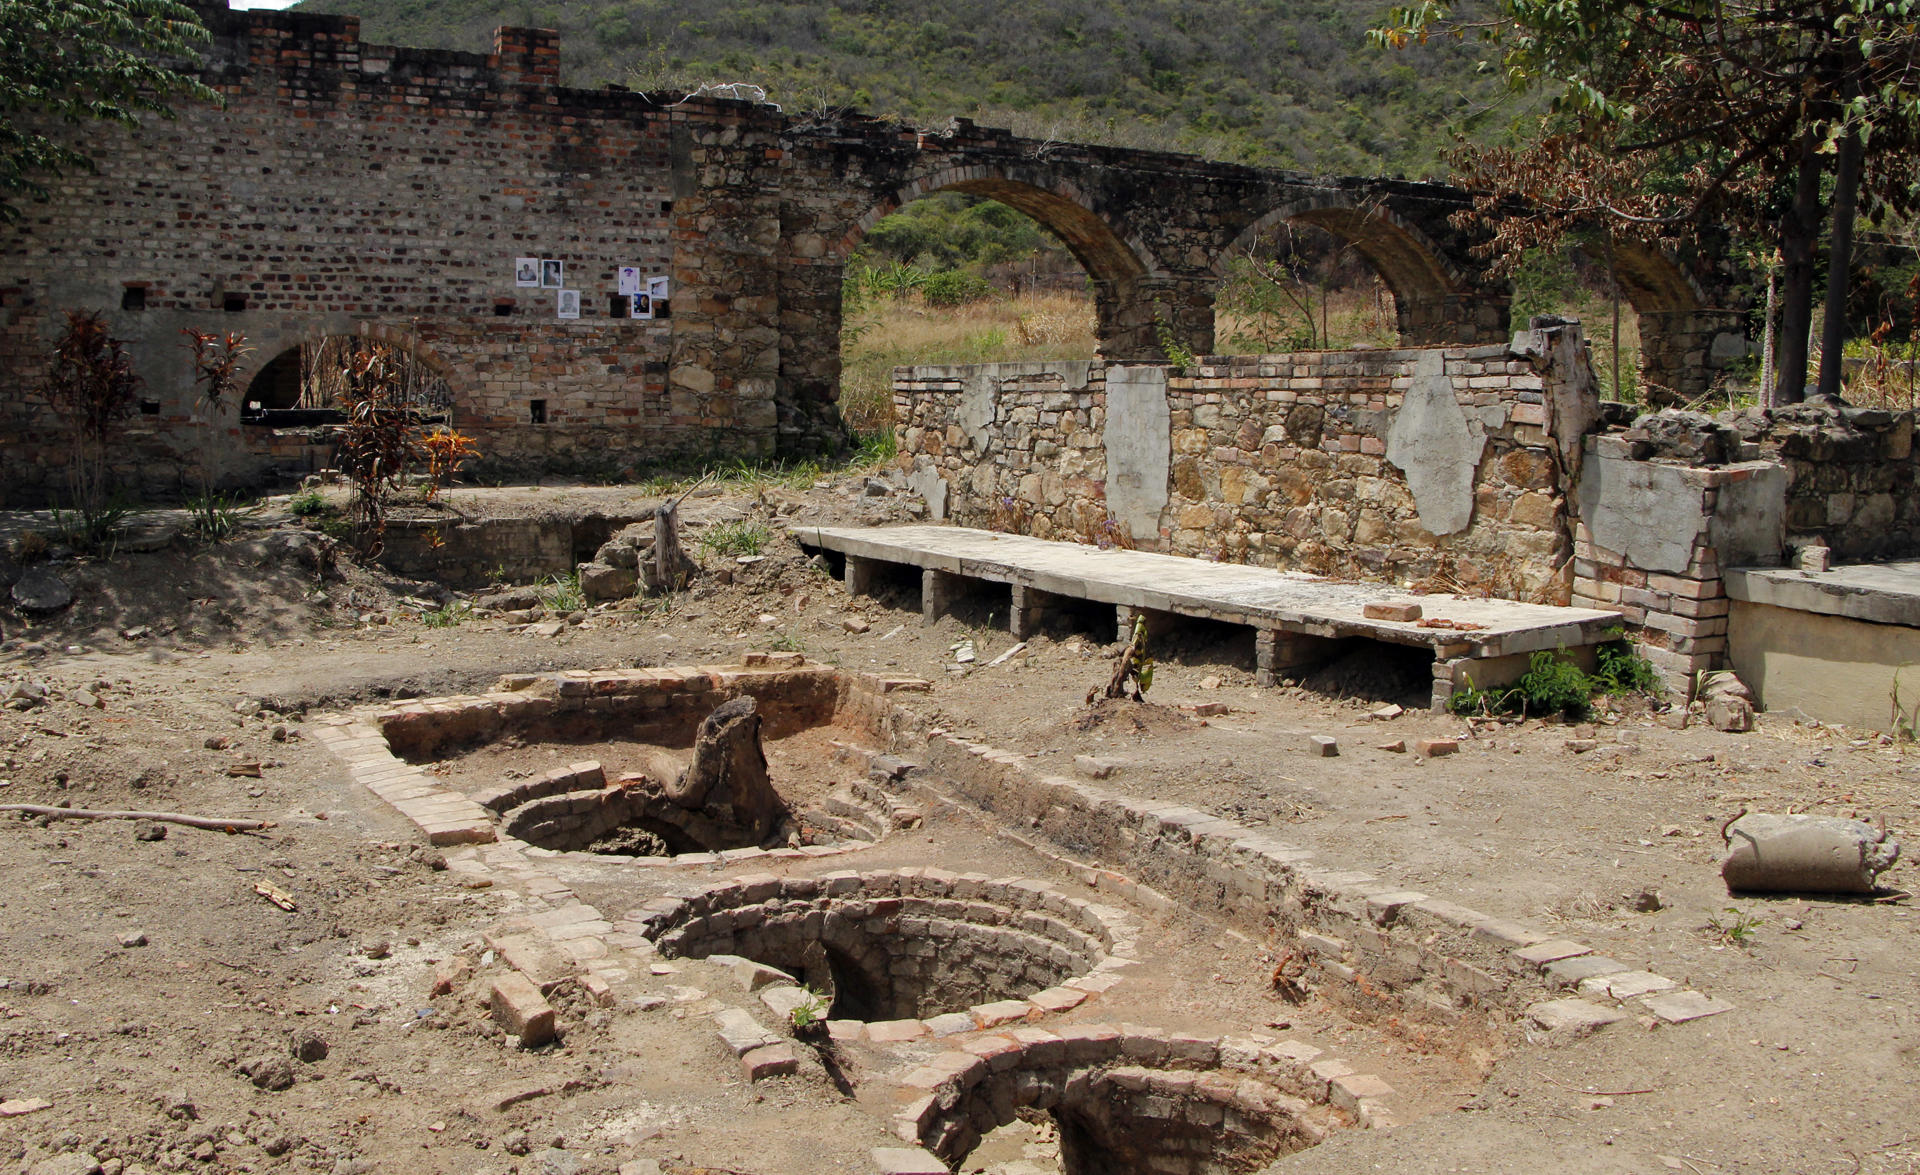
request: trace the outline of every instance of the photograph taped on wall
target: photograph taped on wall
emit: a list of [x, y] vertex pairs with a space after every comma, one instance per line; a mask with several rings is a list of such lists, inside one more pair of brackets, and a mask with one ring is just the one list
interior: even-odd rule
[[515, 260], [515, 287], [540, 287], [540, 259], [523, 257]]
[[581, 307], [580, 292], [576, 290], [563, 290], [557, 291], [557, 318], [562, 319], [578, 319], [581, 315]]
[[630, 299], [630, 319], [645, 319], [649, 320], [654, 317], [651, 297], [645, 293], [637, 293]]
[[559, 289], [564, 285], [564, 262], [556, 259], [543, 259], [540, 263], [541, 287]]
[[641, 271], [638, 266], [621, 266], [617, 268], [618, 280], [617, 294], [627, 296], [634, 296], [643, 294]]
[[668, 277], [652, 277], [647, 280], [647, 296], [651, 304], [649, 317], [658, 318], [665, 318], [669, 316], [669, 295], [670, 283]]

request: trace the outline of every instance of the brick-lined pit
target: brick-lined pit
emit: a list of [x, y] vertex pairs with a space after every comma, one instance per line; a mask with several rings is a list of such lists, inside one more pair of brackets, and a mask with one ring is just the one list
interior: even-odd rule
[[[664, 899], [648, 907], [649, 936], [667, 957], [741, 956], [792, 974], [809, 986], [832, 993], [830, 1018], [868, 1021], [912, 1020], [950, 1015], [967, 1020], [966, 1029], [992, 1020], [1036, 1018], [1055, 1002], [1042, 996], [1078, 978], [1127, 964], [1131, 943], [1121, 913], [1067, 897], [1038, 882], [911, 870], [867, 873], [840, 872], [817, 878], [746, 878], [677, 900]], [[1085, 995], [1077, 990], [1060, 994], [1062, 1002]]]
[[1064, 1175], [1093, 1175], [1113, 1171], [1148, 1171], [1170, 1175], [1224, 1175], [1262, 1169], [1276, 1159], [1322, 1142], [1328, 1127], [1379, 1112], [1377, 1098], [1392, 1091], [1384, 1082], [1337, 1062], [1315, 1062], [1320, 1050], [1290, 1042], [1277, 1045], [1186, 1035], [1157, 1035], [1133, 1028], [1093, 1024], [1049, 1032], [1022, 1029], [1006, 1035], [980, 1038], [907, 1074], [905, 1084], [926, 1092], [900, 1113], [895, 1132], [951, 1166], [959, 1166], [987, 1133], [1035, 1111], [1050, 1114], [1058, 1126]]

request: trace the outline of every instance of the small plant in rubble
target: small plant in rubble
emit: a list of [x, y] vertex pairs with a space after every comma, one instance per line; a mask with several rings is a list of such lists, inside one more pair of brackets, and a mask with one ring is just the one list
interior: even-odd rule
[[420, 442], [428, 467], [428, 477], [424, 499], [432, 501], [460, 470], [466, 461], [479, 456], [481, 452], [474, 443], [474, 438], [450, 428], [432, 431]]
[[201, 493], [188, 504], [197, 530], [202, 537], [215, 542], [225, 540], [237, 529], [240, 510], [239, 502], [214, 493], [214, 466], [220, 437], [227, 417], [237, 403], [237, 372], [242, 362], [253, 350], [239, 332], [215, 334], [188, 327], [181, 330], [192, 357], [195, 386], [198, 392], [199, 458], [197, 471]]
[[365, 554], [372, 558], [382, 551], [387, 521], [384, 497], [400, 485], [410, 464], [422, 457], [419, 429], [408, 406], [408, 368], [401, 353], [385, 343], [371, 342], [339, 356], [338, 397], [346, 420], [341, 429], [336, 464], [346, 474], [353, 491], [348, 509]]
[[130, 512], [124, 507], [109, 507], [107, 453], [122, 421], [132, 413], [143, 380], [134, 370], [123, 340], [112, 337], [101, 311], [68, 311], [63, 331], [50, 354], [44, 390], [53, 409], [69, 425], [74, 452], [69, 465], [69, 486], [80, 521], [70, 537], [88, 548], [102, 544]]

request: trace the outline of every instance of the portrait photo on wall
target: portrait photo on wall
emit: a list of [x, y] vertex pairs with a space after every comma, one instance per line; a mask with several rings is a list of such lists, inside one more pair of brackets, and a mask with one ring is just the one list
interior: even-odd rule
[[545, 259], [540, 262], [540, 272], [541, 276], [540, 285], [544, 288], [561, 288], [564, 284], [564, 262], [556, 259]]
[[653, 312], [651, 298], [646, 293], [640, 293], [632, 296], [630, 303], [630, 319], [653, 319]]
[[515, 279], [517, 287], [538, 287], [541, 283], [539, 258], [516, 258], [515, 267]]
[[561, 319], [579, 319], [581, 311], [580, 291], [575, 290], [563, 290], [557, 291], [557, 317]]
[[637, 266], [621, 266], [617, 268], [618, 282], [617, 294], [625, 296], [634, 296], [643, 294], [641, 271]]

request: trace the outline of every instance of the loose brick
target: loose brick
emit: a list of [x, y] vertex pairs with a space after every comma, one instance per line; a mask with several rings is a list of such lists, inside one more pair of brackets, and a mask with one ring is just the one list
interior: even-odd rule
[[509, 1033], [514, 1036], [521, 1048], [534, 1048], [553, 1041], [557, 1035], [555, 1012], [537, 987], [518, 972], [505, 975], [493, 981], [490, 992], [490, 1005], [494, 1019]]

